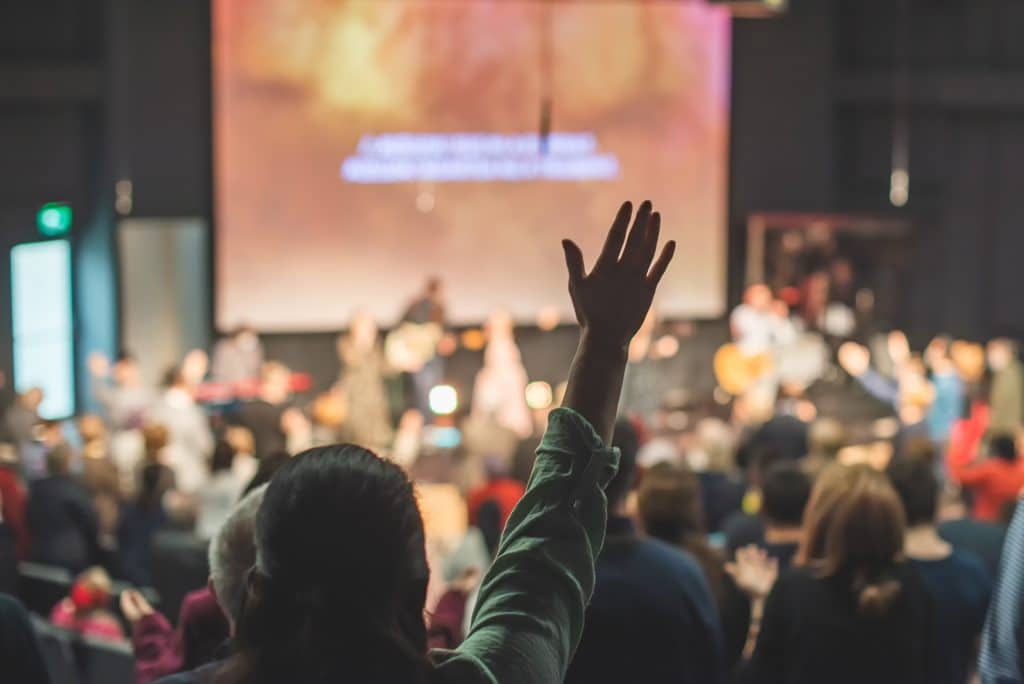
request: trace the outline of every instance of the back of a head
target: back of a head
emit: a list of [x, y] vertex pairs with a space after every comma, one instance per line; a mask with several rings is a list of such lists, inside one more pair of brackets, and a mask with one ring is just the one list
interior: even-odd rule
[[930, 462], [923, 458], [908, 457], [893, 460], [888, 467], [886, 472], [903, 505], [908, 527], [934, 523], [939, 497], [939, 487]]
[[761, 493], [762, 497], [760, 514], [767, 524], [778, 527], [791, 528], [800, 527], [811, 490], [811, 480], [796, 462], [781, 462], [770, 467], [762, 477]]
[[808, 447], [810, 454], [830, 460], [834, 460], [847, 441], [846, 431], [841, 422], [831, 418], [819, 418], [812, 423], [808, 430]]
[[161, 450], [165, 448], [169, 441], [169, 432], [167, 428], [161, 424], [152, 423], [145, 425], [142, 429], [146, 458], [151, 461], [155, 461]]
[[276, 682], [288, 679], [310, 683], [344, 681], [421, 681], [427, 676], [426, 635], [423, 614], [428, 576], [422, 522], [410, 480], [398, 466], [352, 444], [313, 448], [288, 461], [275, 475], [267, 490], [256, 521], [257, 564], [251, 576], [237, 633], [238, 653], [220, 671], [217, 682]]
[[821, 475], [813, 490], [804, 519], [804, 537], [797, 555], [797, 562], [815, 568], [821, 577], [841, 577], [850, 582], [850, 588], [857, 595], [859, 613], [866, 616], [883, 616], [901, 591], [901, 584], [892, 574], [902, 552], [905, 524], [903, 508], [898, 496], [885, 475], [867, 465], [846, 466], [834, 464]]
[[996, 458], [1011, 462], [1015, 461], [1017, 457], [1017, 452], [1015, 440], [1011, 435], [1004, 434], [1000, 434], [993, 437], [990, 441], [989, 450], [991, 455]]
[[256, 473], [251, 481], [247, 484], [243, 493], [247, 494], [252, 491], [261, 486], [269, 483], [277, 472], [284, 465], [292, 458], [288, 452], [284, 451], [275, 451], [264, 457], [260, 462]]
[[673, 544], [683, 544], [687, 535], [702, 532], [699, 482], [693, 471], [684, 467], [664, 462], [655, 465], [645, 472], [638, 490], [638, 509], [645, 530], [651, 536]]
[[55, 446], [47, 453], [45, 461], [47, 475], [58, 476], [66, 475], [70, 472], [71, 452], [70, 447], [64, 443], [60, 443]]
[[227, 442], [222, 440], [216, 444], [210, 463], [210, 469], [211, 473], [230, 471], [236, 454], [234, 447]]
[[619, 449], [620, 453], [619, 467], [616, 475], [605, 488], [609, 510], [613, 511], [618, 506], [624, 503], [633, 487], [636, 475], [636, 458], [639, 447], [639, 441], [637, 433], [632, 424], [627, 419], [619, 419], [616, 423], [613, 436], [613, 445]]
[[218, 603], [233, 623], [238, 623], [245, 594], [247, 574], [256, 561], [255, 530], [256, 518], [267, 488], [265, 484], [255, 489], [240, 500], [210, 542], [208, 553], [211, 579]]

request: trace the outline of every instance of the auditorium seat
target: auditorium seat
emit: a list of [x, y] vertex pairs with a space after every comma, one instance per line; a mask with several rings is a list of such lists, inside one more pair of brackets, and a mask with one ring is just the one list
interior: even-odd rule
[[64, 568], [29, 562], [23, 562], [18, 564], [18, 595], [28, 610], [41, 616], [47, 617], [54, 605], [68, 595], [73, 579], [72, 575]]
[[151, 550], [153, 587], [160, 596], [162, 612], [176, 625], [182, 600], [186, 594], [206, 585], [209, 573], [207, 557], [207, 543], [190, 533], [175, 531], [165, 531], [154, 535]]
[[75, 643], [76, 639], [74, 634], [50, 624], [43, 619], [34, 615], [31, 619], [39, 642], [42, 655], [52, 684], [84, 684], [79, 674], [75, 656]]
[[134, 679], [134, 660], [131, 644], [127, 641], [115, 643], [88, 638], [81, 638], [81, 647], [77, 651], [80, 658], [79, 670], [82, 674], [82, 684], [131, 684]]

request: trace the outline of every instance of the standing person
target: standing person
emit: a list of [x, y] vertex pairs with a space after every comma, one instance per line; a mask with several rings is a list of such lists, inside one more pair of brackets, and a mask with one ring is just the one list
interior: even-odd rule
[[162, 425], [147, 425], [143, 430], [145, 449], [145, 455], [136, 475], [133, 497], [121, 504], [117, 530], [119, 571], [123, 577], [140, 586], [150, 585], [152, 563], [151, 548], [153, 535], [167, 524], [168, 516], [164, 506], [164, 496], [175, 487], [174, 472], [164, 463], [165, 457], [164, 452], [168, 442], [168, 432]]
[[105, 411], [107, 421], [113, 431], [121, 431], [139, 428], [147, 419], [148, 410], [156, 399], [156, 393], [144, 383], [137, 359], [130, 352], [122, 351], [112, 365], [107, 357], [98, 351], [89, 355], [88, 366], [92, 380], [92, 392]]
[[602, 547], [607, 511], [603, 488], [616, 474], [618, 453], [603, 446], [611, 439], [629, 340], [641, 323], [674, 250], [671, 242], [653, 264], [661, 219], [645, 201], [630, 232], [631, 204], [623, 204], [594, 269], [586, 275], [581, 250], [568, 240], [564, 244], [572, 297], [582, 329], [580, 346], [572, 366], [563, 409], [552, 412], [527, 493], [512, 514], [497, 556], [483, 581], [470, 634], [457, 650], [428, 657], [424, 605], [428, 578], [423, 522], [417, 509], [412, 483], [398, 466], [354, 445], [316, 448], [299, 455], [283, 466], [268, 487], [256, 524], [257, 563], [249, 575], [244, 607], [237, 629], [235, 654], [211, 678], [219, 684], [255, 684], [288, 681], [316, 684], [331, 682], [527, 682], [544, 684], [562, 681], [582, 632], [586, 605], [594, 587], [594, 560]]
[[1021, 427], [1024, 416], [1024, 367], [1018, 357], [1018, 347], [1015, 341], [1006, 338], [997, 338], [990, 341], [987, 346], [987, 354], [988, 364], [992, 374], [989, 401], [990, 412], [989, 421], [990, 434], [1015, 434]]
[[1000, 522], [1004, 516], [1004, 509], [1013, 503], [1024, 486], [1024, 465], [1019, 457], [1015, 441], [1010, 435], [996, 435], [989, 441], [989, 457], [972, 463], [963, 463], [959, 461], [950, 461], [951, 477], [973, 493], [973, 514], [976, 519], [987, 522]]
[[[442, 281], [436, 277], [431, 277], [426, 282], [424, 289], [409, 305], [401, 319], [402, 323], [437, 326], [439, 340], [444, 340], [444, 329], [446, 322], [446, 307]], [[418, 369], [410, 373], [414, 404], [428, 422], [432, 422], [432, 415], [429, 405], [429, 393], [432, 388], [443, 381], [445, 369], [444, 357], [434, 349], [430, 356]]]
[[931, 684], [966, 684], [975, 659], [977, 643], [981, 632], [992, 587], [992, 580], [980, 559], [969, 552], [954, 547], [940, 537], [935, 522], [938, 506], [939, 486], [930, 463], [922, 459], [906, 458], [892, 462], [887, 469], [887, 473], [903, 504], [907, 522], [904, 550], [909, 565], [919, 573], [933, 601], [933, 616], [930, 622], [930, 633], [936, 658], [931, 661], [927, 681]]
[[662, 462], [646, 470], [637, 491], [637, 504], [639, 516], [644, 532], [649, 537], [683, 549], [695, 559], [700, 567], [712, 595], [717, 601], [721, 600], [724, 581], [724, 558], [708, 542], [701, 518], [700, 486], [697, 476], [686, 466]]
[[249, 429], [254, 441], [256, 459], [261, 460], [271, 454], [288, 450], [287, 435], [285, 429], [285, 414], [288, 409], [291, 394], [289, 369], [281, 363], [271, 361], [263, 364], [260, 376], [260, 385], [257, 398], [242, 404], [229, 418], [233, 423]]
[[16, 399], [3, 416], [7, 432], [14, 444], [20, 447], [35, 440], [34, 429], [40, 421], [39, 408], [43, 401], [44, 395], [42, 388], [34, 387], [19, 394]]
[[264, 351], [257, 332], [248, 325], [242, 325], [229, 335], [223, 338], [215, 344], [211, 368], [211, 378], [214, 382], [235, 385], [258, 379], [264, 359]]
[[[685, 473], [670, 464], [658, 464], [645, 474], [641, 487], [641, 517], [650, 538], [641, 537], [624, 511], [635, 478], [637, 442], [635, 432], [627, 421], [618, 421], [613, 442], [620, 450], [619, 472], [606, 488], [610, 510], [605, 546], [597, 560], [595, 593], [587, 610], [582, 640], [565, 680], [568, 684], [625, 681], [707, 684], [723, 681], [724, 672], [721, 634], [713, 597], [702, 565], [718, 580], [722, 564], [713, 569], [712, 550], [698, 541], [694, 529], [699, 509], [697, 478], [690, 472], [684, 493], [681, 481]], [[699, 557], [681, 549], [692, 549], [702, 553]]]
[[70, 474], [71, 452], [64, 444], [51, 450], [46, 459], [47, 476], [30, 484], [27, 510], [27, 521], [32, 543], [30, 560], [64, 568], [73, 574], [100, 562], [99, 523], [89, 494]]
[[952, 341], [947, 336], [940, 336], [933, 339], [926, 348], [924, 357], [931, 374], [931, 380], [935, 390], [935, 397], [926, 419], [931, 438], [938, 448], [941, 456], [946, 453], [953, 425], [963, 415], [965, 396], [964, 383], [951, 356]]
[[385, 384], [386, 364], [379, 342], [379, 332], [376, 322], [366, 311], [360, 311], [352, 318], [348, 333], [338, 338], [337, 349], [343, 368], [338, 387], [344, 396], [347, 409], [342, 429], [345, 440], [375, 449], [385, 449], [392, 441], [391, 413]]
[[490, 317], [487, 323], [488, 342], [484, 352], [484, 365], [477, 374], [474, 382], [472, 412], [475, 417], [491, 419], [523, 440], [533, 434], [533, 418], [525, 400], [525, 392], [528, 379], [514, 335], [513, 321], [506, 311], [495, 311]]
[[168, 430], [167, 463], [174, 471], [177, 489], [186, 494], [194, 494], [208, 477], [208, 460], [213, 451], [214, 441], [208, 418], [202, 408], [195, 402], [189, 385], [179, 366], [168, 370], [165, 380], [166, 388], [160, 400], [151, 411], [151, 420], [164, 426]]
[[230, 514], [241, 496], [244, 487], [249, 481], [241, 481], [233, 469], [235, 454], [234, 448], [226, 442], [222, 441], [216, 445], [210, 465], [210, 476], [197, 492], [197, 509], [196, 534], [202, 539], [211, 539]]
[[759, 550], [741, 550], [730, 570], [738, 585], [753, 596], [751, 632], [746, 652], [753, 651], [746, 674], [752, 683], [829, 684], [926, 684], [929, 666], [936, 661], [927, 641], [932, 610], [930, 597], [915, 571], [899, 560], [903, 551], [905, 522], [901, 502], [884, 475], [865, 465], [851, 466], [835, 465], [822, 474], [815, 486], [804, 519], [804, 535], [796, 560], [797, 566], [774, 581], [778, 565]]

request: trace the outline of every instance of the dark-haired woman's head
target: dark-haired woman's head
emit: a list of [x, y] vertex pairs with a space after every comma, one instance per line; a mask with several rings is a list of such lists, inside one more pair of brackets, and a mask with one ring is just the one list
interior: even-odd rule
[[250, 573], [249, 587], [238, 630], [238, 653], [220, 672], [218, 682], [253, 682], [420, 681], [427, 675], [426, 636], [423, 614], [428, 576], [422, 523], [410, 480], [398, 466], [354, 445], [341, 445], [311, 449], [289, 460], [278, 470], [268, 488], [256, 522], [257, 564]]
[[990, 445], [989, 449], [992, 456], [1010, 462], [1016, 461], [1017, 456], [1017, 450], [1014, 438], [1008, 434], [1000, 434], [993, 437], [990, 441]]
[[866, 465], [847, 466], [835, 465], [823, 472], [814, 486], [804, 517], [804, 537], [797, 555], [797, 562], [815, 568], [821, 577], [848, 579], [857, 598], [859, 611], [866, 615], [883, 615], [901, 591], [901, 585], [891, 576], [895, 565], [901, 559], [906, 522], [902, 502], [884, 474]]

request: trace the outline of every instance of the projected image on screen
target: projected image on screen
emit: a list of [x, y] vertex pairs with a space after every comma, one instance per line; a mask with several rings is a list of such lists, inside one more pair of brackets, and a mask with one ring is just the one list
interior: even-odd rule
[[217, 319], [223, 329], [246, 322], [263, 330], [313, 330], [341, 328], [358, 307], [392, 323], [428, 276], [442, 276], [453, 322], [477, 322], [500, 306], [522, 321], [533, 321], [540, 309], [555, 306], [571, 319], [559, 239], [570, 235], [594, 255], [621, 200], [650, 198], [663, 213], [663, 232], [681, 244], [657, 305], [665, 316], [720, 316], [724, 307], [729, 78], [729, 25], [727, 15], [698, 1], [673, 3], [506, 0], [214, 0]]

